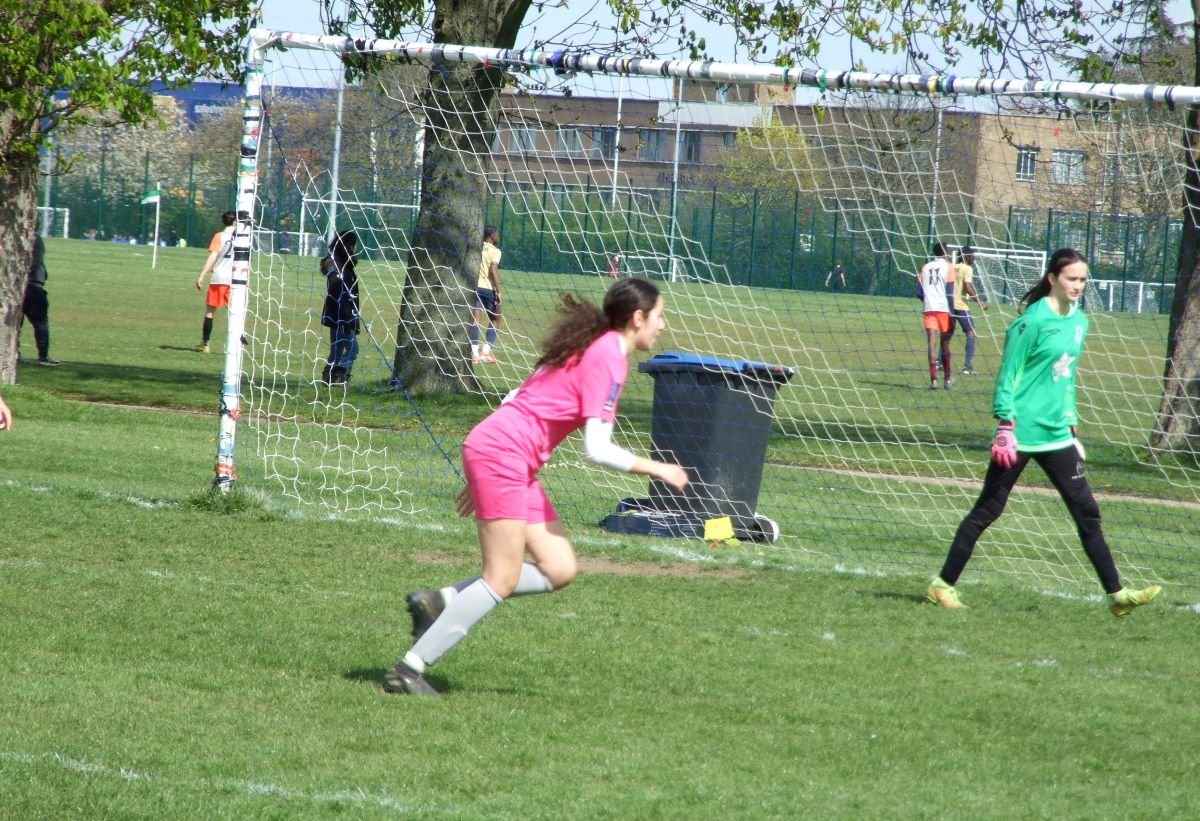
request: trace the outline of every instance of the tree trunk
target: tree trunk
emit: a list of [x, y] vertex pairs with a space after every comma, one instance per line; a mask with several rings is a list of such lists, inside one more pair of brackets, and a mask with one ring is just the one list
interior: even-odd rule
[[[1183, 143], [1185, 163], [1182, 237], [1178, 258], [1175, 288], [1171, 307], [1166, 364], [1164, 368], [1164, 387], [1156, 426], [1150, 437], [1148, 445], [1151, 459], [1165, 451], [1200, 453], [1200, 269], [1200, 115], [1200, 107], [1191, 106], [1187, 112]], [[1193, 0], [1193, 48], [1197, 58], [1195, 82], [1200, 83], [1200, 0]]]
[[[487, 185], [484, 175], [494, 133], [503, 73], [499, 68], [443, 65], [431, 68], [423, 99], [425, 126], [420, 207], [409, 259], [396, 336], [393, 380], [408, 390], [447, 392], [480, 389], [470, 365], [468, 330], [473, 311], [487, 199]], [[494, 47], [510, 48], [530, 3], [526, 0], [485, 5], [473, 0], [446, 0], [437, 4], [434, 22], [434, 43], [488, 43]]]
[[436, 66], [430, 73], [423, 101], [426, 119], [419, 212], [408, 263], [398, 326], [394, 372], [401, 385], [411, 390], [433, 391], [474, 390], [477, 386], [470, 365], [467, 329], [471, 321], [480, 259], [487, 189], [483, 164], [494, 128], [493, 104], [497, 103], [496, 71], [459, 66]]
[[0, 384], [12, 384], [16, 378], [16, 356], [22, 313], [23, 296], [31, 261], [37, 209], [38, 172], [36, 155], [28, 156], [8, 151], [14, 142], [16, 124], [11, 112], [0, 111], [0, 194]]

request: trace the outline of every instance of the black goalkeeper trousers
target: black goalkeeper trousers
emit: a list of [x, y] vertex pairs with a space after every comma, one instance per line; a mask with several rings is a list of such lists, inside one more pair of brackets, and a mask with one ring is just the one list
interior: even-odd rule
[[23, 311], [22, 322], [27, 319], [32, 326], [39, 358], [46, 358], [49, 354], [50, 333], [48, 317], [49, 300], [46, 291], [42, 288], [31, 285], [26, 289], [23, 301]]
[[1007, 470], [993, 460], [989, 464], [981, 493], [972, 509], [959, 525], [940, 575], [945, 582], [952, 585], [956, 583], [970, 558], [981, 535], [1004, 511], [1011, 491], [1031, 458], [1039, 464], [1061, 496], [1073, 519], [1084, 550], [1095, 570], [1106, 593], [1112, 593], [1122, 589], [1118, 572], [1102, 530], [1100, 510], [1084, 474], [1083, 463], [1072, 445], [1056, 451], [1036, 453], [1019, 453], [1016, 464]]

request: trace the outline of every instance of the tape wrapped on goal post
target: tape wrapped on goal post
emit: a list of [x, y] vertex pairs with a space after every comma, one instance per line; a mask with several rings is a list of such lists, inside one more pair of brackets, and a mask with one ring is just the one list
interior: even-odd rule
[[262, 95], [263, 70], [261, 58], [257, 65], [248, 65], [245, 84], [246, 94], [243, 112], [243, 126], [237, 177], [237, 201], [233, 240], [233, 254], [224, 365], [218, 414], [217, 450], [213, 486], [226, 493], [236, 481], [235, 452], [237, 425], [240, 415], [240, 394], [247, 308], [249, 300], [250, 270], [255, 208], [258, 187], [257, 160], [263, 116]]

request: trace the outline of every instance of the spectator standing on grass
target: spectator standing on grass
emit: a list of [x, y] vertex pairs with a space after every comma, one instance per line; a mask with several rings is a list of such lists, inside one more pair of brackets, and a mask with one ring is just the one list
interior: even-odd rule
[[455, 499], [459, 516], [475, 515], [482, 556], [482, 575], [439, 590], [416, 590], [407, 596], [416, 643], [384, 677], [384, 690], [395, 693], [438, 695], [424, 677], [425, 670], [453, 647], [498, 604], [509, 597], [552, 592], [571, 583], [576, 575], [576, 558], [555, 511], [537, 476], [563, 438], [583, 427], [585, 456], [593, 462], [619, 471], [651, 476], [681, 491], [689, 480], [683, 467], [634, 455], [612, 443], [612, 429], [628, 367], [628, 357], [635, 351], [649, 351], [665, 326], [663, 299], [657, 287], [646, 279], [626, 278], [611, 285], [601, 308], [564, 293], [557, 325], [543, 345], [543, 354], [535, 369], [515, 393], [470, 432], [462, 448], [467, 485]]
[[1003, 355], [994, 391], [993, 412], [998, 422], [981, 496], [959, 526], [942, 569], [927, 590], [927, 601], [952, 609], [965, 607], [954, 588], [983, 532], [1003, 513], [1010, 493], [1030, 459], [1037, 461], [1061, 496], [1074, 521], [1085, 553], [1102, 583], [1112, 614], [1120, 617], [1153, 600], [1162, 589], [1156, 585], [1140, 590], [1124, 590], [1101, 526], [1101, 513], [1083, 471], [1085, 452], [1077, 436], [1076, 373], [1089, 323], [1086, 315], [1077, 304], [1087, 282], [1089, 268], [1081, 253], [1066, 247], [1053, 253], [1044, 277], [1020, 299], [1018, 316], [1007, 330]]
[[356, 273], [357, 234], [350, 230], [345, 230], [336, 235], [330, 246], [330, 254], [322, 260], [321, 266], [327, 280], [327, 290], [322, 313], [322, 324], [330, 329], [331, 346], [328, 362], [322, 380], [331, 385], [345, 385], [350, 381], [352, 369], [359, 352], [360, 306], [359, 285]]
[[[502, 253], [498, 246], [500, 236], [497, 227], [487, 225], [484, 230], [480, 265], [476, 287], [476, 300], [472, 324], [469, 331], [473, 364], [486, 363], [494, 365], [497, 361], [491, 351], [497, 339], [501, 316], [501, 298], [499, 269]], [[486, 311], [489, 323], [483, 347], [479, 343], [482, 314]]]
[[934, 259], [922, 266], [918, 275], [918, 294], [923, 302], [923, 324], [927, 338], [928, 365], [931, 391], [938, 389], [937, 368], [940, 360], [944, 377], [943, 387], [947, 390], [951, 389], [953, 382], [951, 367], [950, 338], [953, 331], [947, 288], [952, 267], [948, 252], [943, 244], [938, 241], [933, 248]]
[[825, 282], [825, 287], [829, 289], [832, 281], [834, 290], [845, 290], [846, 286], [846, 280], [844, 270], [839, 261], [827, 275]]
[[984, 311], [988, 310], [988, 304], [980, 298], [973, 284], [973, 268], [975, 260], [974, 248], [965, 244], [959, 251], [958, 260], [954, 267], [955, 275], [952, 311], [951, 310], [952, 328], [956, 324], [961, 327], [966, 337], [964, 368], [963, 375], [972, 376], [976, 375], [973, 363], [976, 345], [976, 332], [970, 311], [969, 300], [975, 299]]
[[236, 218], [236, 212], [227, 209], [222, 215], [223, 229], [212, 236], [208, 247], [209, 253], [196, 283], [197, 290], [203, 290], [205, 277], [212, 273], [206, 296], [206, 307], [202, 327], [202, 341], [193, 349], [200, 353], [209, 353], [214, 317], [217, 308], [228, 308], [232, 280], [234, 225]]
[[[32, 327], [38, 355], [37, 363], [44, 366], [58, 366], [60, 361], [50, 356], [49, 300], [45, 287], [48, 275], [45, 263], [45, 246], [40, 231], [40, 219], [35, 225], [35, 232], [33, 240], [32, 259], [22, 303], [22, 325], [27, 318]], [[20, 356], [18, 347], [18, 361]]]

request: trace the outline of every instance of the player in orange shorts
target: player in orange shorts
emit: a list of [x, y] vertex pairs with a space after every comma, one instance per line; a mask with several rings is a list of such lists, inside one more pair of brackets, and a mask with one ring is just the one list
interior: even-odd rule
[[946, 286], [953, 270], [949, 254], [944, 245], [939, 242], [934, 245], [933, 251], [935, 258], [923, 265], [918, 276], [920, 296], [924, 305], [923, 322], [928, 342], [928, 360], [931, 391], [938, 389], [937, 368], [940, 360], [944, 376], [943, 386], [947, 391], [952, 387], [953, 381], [951, 367], [950, 340], [953, 329]]
[[232, 278], [234, 224], [236, 219], [235, 211], [229, 210], [222, 213], [223, 230], [214, 234], [209, 245], [209, 254], [196, 282], [197, 290], [203, 290], [205, 277], [211, 272], [212, 276], [206, 296], [206, 308], [202, 329], [202, 342], [193, 349], [197, 352], [206, 353], [210, 351], [209, 343], [212, 331], [214, 314], [217, 308], [228, 308]]

